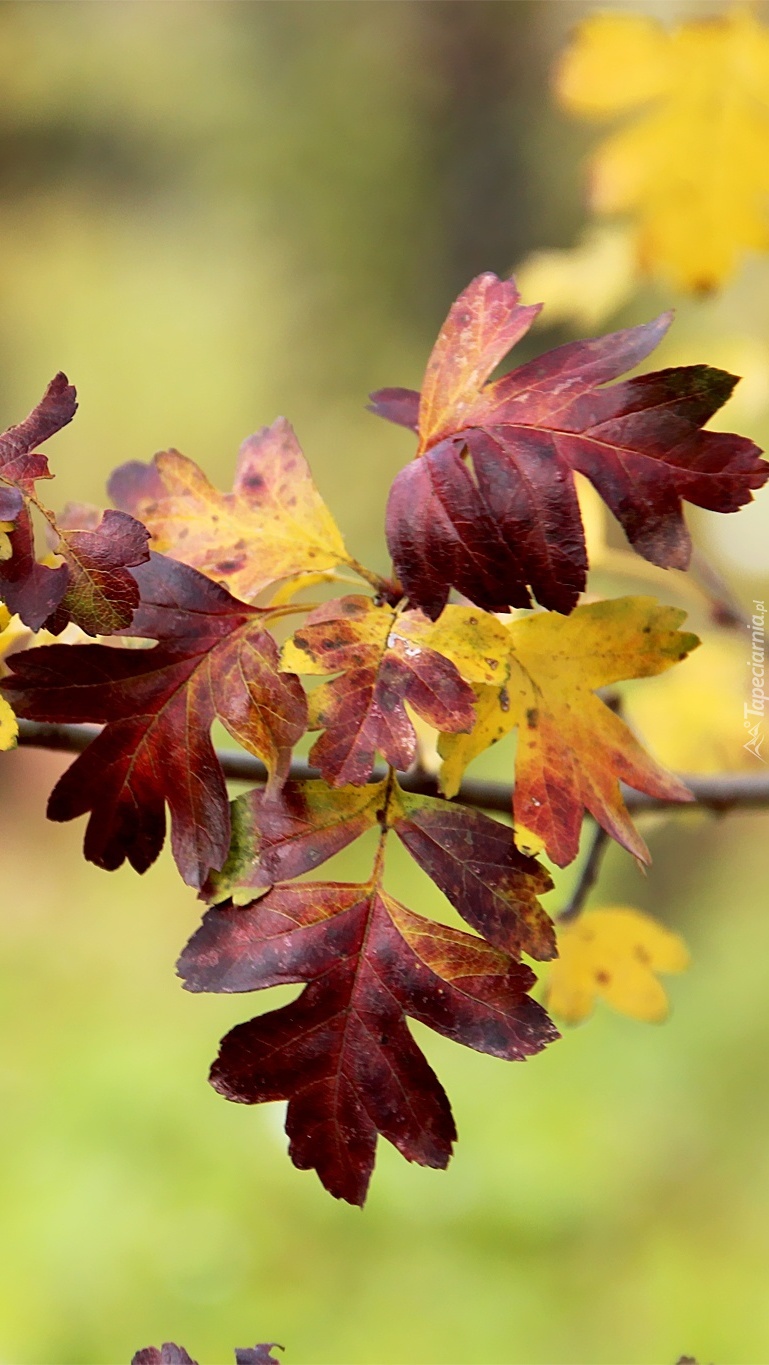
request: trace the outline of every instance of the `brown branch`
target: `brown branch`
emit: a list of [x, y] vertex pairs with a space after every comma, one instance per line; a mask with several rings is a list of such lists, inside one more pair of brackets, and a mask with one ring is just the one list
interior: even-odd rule
[[[650, 811], [684, 811], [698, 806], [720, 814], [733, 810], [769, 808], [769, 768], [762, 767], [756, 772], [729, 772], [712, 775], [679, 775], [693, 795], [693, 803], [683, 803], [659, 799], [623, 786], [622, 794], [628, 810], [635, 813]], [[21, 720], [19, 724], [19, 745], [74, 753], [82, 752], [100, 731], [100, 727], [91, 725], [47, 724]], [[512, 786], [506, 783], [470, 778], [462, 782], [456, 798], [463, 804], [510, 815], [512, 806]], [[264, 764], [244, 751], [222, 750], [218, 755], [225, 777], [232, 782], [263, 783], [267, 776]], [[436, 777], [420, 770], [399, 774], [399, 782], [404, 789], [418, 794], [440, 796]], [[301, 779], [320, 775], [306, 762], [295, 760], [291, 767], [291, 778]], [[385, 768], [375, 770], [374, 777], [379, 781], [385, 774]]]

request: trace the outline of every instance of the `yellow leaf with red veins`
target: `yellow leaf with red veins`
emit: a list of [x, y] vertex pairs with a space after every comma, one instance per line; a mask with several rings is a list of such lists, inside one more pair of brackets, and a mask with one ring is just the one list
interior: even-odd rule
[[269, 427], [263, 428], [241, 445], [233, 491], [225, 494], [216, 489], [193, 461], [175, 450], [160, 452], [149, 465], [131, 462], [116, 470], [109, 483], [110, 494], [118, 506], [141, 520], [153, 537], [153, 548], [195, 568], [221, 584], [242, 601], [250, 601], [271, 583], [300, 574], [314, 574], [350, 561], [339, 530], [313, 482], [308, 465], [290, 423], [280, 417]]
[[456, 794], [467, 763], [505, 735], [518, 728], [513, 820], [541, 839], [551, 859], [563, 867], [576, 856], [584, 811], [590, 812], [614, 839], [643, 861], [649, 861], [648, 850], [631, 820], [620, 792], [620, 781], [659, 798], [690, 800], [688, 790], [643, 749], [626, 724], [594, 694], [596, 689], [627, 679], [654, 676], [673, 666], [698, 644], [697, 637], [677, 630], [686, 614], [677, 609], [659, 606], [652, 598], [620, 598], [579, 607], [568, 617], [543, 612], [507, 625], [509, 679], [500, 686], [476, 686], [476, 722], [468, 734], [442, 735], [439, 748], [444, 760], [442, 787], [448, 797]]
[[601, 214], [629, 213], [637, 222], [639, 263], [671, 278], [679, 287], [700, 292], [715, 288], [733, 273], [744, 251], [769, 247], [769, 30], [748, 7], [736, 7], [720, 17], [689, 20], [670, 29], [646, 16], [617, 13], [595, 14], [582, 23], [557, 68], [554, 85], [562, 106], [580, 116], [598, 121], [621, 115], [633, 116], [596, 148], [590, 167], [591, 206]]
[[607, 907], [584, 912], [575, 920], [557, 926], [559, 957], [551, 966], [547, 994], [547, 1004], [553, 1015], [567, 1023], [579, 1023], [591, 1014], [597, 997], [603, 999], [618, 1011], [643, 1022], [662, 1022], [668, 1015], [668, 1000], [657, 974], [680, 973], [689, 966], [690, 956], [683, 939], [646, 914], [628, 907]]

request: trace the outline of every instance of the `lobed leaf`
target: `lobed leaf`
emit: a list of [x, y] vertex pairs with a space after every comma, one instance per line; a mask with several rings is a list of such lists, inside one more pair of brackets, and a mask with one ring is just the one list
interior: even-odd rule
[[[409, 637], [413, 613], [402, 613], [361, 596], [349, 596], [328, 602], [309, 614], [306, 621], [282, 650], [282, 667], [304, 675], [340, 673], [339, 677], [319, 688], [311, 697], [311, 728], [325, 728], [310, 753], [310, 759], [332, 785], [367, 782], [379, 751], [394, 768], [405, 769], [412, 763], [417, 747], [416, 734], [405, 708], [406, 701], [424, 719], [441, 731], [470, 730], [474, 720], [473, 693], [449, 658]], [[416, 622], [416, 633], [422, 638], [421, 619]]]
[[543, 867], [516, 848], [511, 828], [477, 811], [438, 799], [399, 791], [397, 799], [400, 811], [390, 824], [411, 854], [471, 927], [496, 947], [516, 958], [523, 952], [542, 961], [556, 956], [555, 934], [552, 922], [537, 898], [552, 888], [552, 879]]
[[24, 422], [0, 435], [0, 519], [8, 523], [7, 552], [0, 556], [0, 592], [8, 606], [34, 632], [44, 627], [58, 635], [71, 620], [89, 634], [111, 634], [127, 629], [138, 601], [138, 589], [128, 570], [148, 560], [147, 531], [133, 518], [118, 512], [108, 512], [97, 522], [92, 517], [81, 527], [68, 525], [66, 515], [57, 522], [50, 512], [45, 514], [54, 533], [55, 548], [65, 561], [54, 568], [37, 561], [31, 505], [36, 503], [35, 480], [51, 478], [46, 457], [32, 449], [71, 421], [77, 408], [75, 390], [61, 372], [53, 379], [40, 403]]
[[[659, 566], [686, 568], [692, 548], [682, 513], [682, 500], [723, 513], [738, 510], [769, 477], [757, 447], [745, 438], [701, 429], [729, 396], [736, 379], [704, 365], [665, 370], [604, 387], [647, 357], [670, 326], [671, 315], [594, 340], [567, 343], [488, 384], [487, 379], [511, 343], [525, 333], [538, 310], [520, 306], [516, 284], [486, 273], [476, 278], [453, 305], [428, 364], [418, 408], [418, 457], [396, 476], [387, 505], [387, 537], [396, 570], [412, 602], [434, 618], [441, 613], [451, 586], [488, 611], [531, 606], [531, 594], [545, 607], [568, 615], [585, 585], [588, 564], [573, 472], [586, 474], [621, 524], [635, 551]], [[395, 421], [415, 407], [417, 396], [387, 389], [372, 396], [373, 410]]]
[[328, 569], [349, 560], [340, 532], [318, 493], [291, 424], [279, 417], [271, 427], [262, 428], [241, 445], [232, 493], [220, 493], [192, 460], [174, 450], [158, 453], [150, 465], [130, 461], [115, 471], [107, 488], [117, 506], [139, 518], [151, 532], [154, 548], [199, 570], [243, 600], [249, 600], [278, 579]]
[[547, 994], [548, 1006], [556, 1016], [571, 1024], [580, 1022], [591, 1014], [597, 997], [601, 997], [616, 1010], [644, 1022], [662, 1022], [668, 1014], [668, 1000], [656, 973], [679, 973], [689, 966], [689, 953], [682, 938], [642, 912], [625, 906], [601, 908], [584, 912], [576, 920], [563, 923], [558, 929], [559, 960], [551, 965]]
[[323, 780], [289, 781], [268, 799], [262, 791], [254, 790], [236, 798], [231, 804], [232, 837], [227, 859], [221, 871], [212, 871], [203, 888], [202, 895], [209, 903], [226, 898], [235, 890], [265, 888], [314, 869], [376, 825], [386, 801], [387, 781], [360, 786], [331, 787]]
[[165, 803], [172, 813], [172, 849], [184, 881], [199, 887], [211, 868], [222, 867], [230, 842], [230, 818], [224, 777], [208, 731], [217, 717], [234, 738], [268, 765], [273, 790], [286, 778], [292, 746], [303, 732], [306, 720], [305, 698], [297, 679], [278, 672], [278, 649], [264, 627], [271, 614], [242, 603], [195, 570], [156, 554], [133, 572], [142, 599], [130, 629], [134, 636], [159, 642], [152, 649], [52, 645], [10, 659], [12, 675], [2, 684], [19, 714], [38, 721], [101, 722], [105, 728], [56, 784], [48, 805], [49, 819], [66, 820], [91, 812], [84, 845], [87, 859], [112, 870], [126, 860], [143, 873], [158, 855], [165, 837]]
[[440, 750], [445, 759], [441, 781], [447, 796], [457, 792], [462, 774], [470, 760], [510, 731], [519, 728], [513, 804], [514, 821], [541, 838], [552, 860], [563, 867], [576, 856], [584, 810], [588, 810], [610, 835], [642, 861], [648, 861], [648, 851], [629, 816], [621, 796], [620, 781], [657, 797], [685, 801], [691, 799], [688, 790], [645, 752], [623, 721], [594, 695], [595, 689], [626, 679], [658, 675], [686, 656], [698, 644], [697, 637], [677, 630], [686, 613], [659, 606], [651, 598], [623, 598], [579, 607], [568, 619], [541, 613], [509, 625], [509, 678], [500, 686], [476, 687], [477, 721], [468, 736], [442, 736]]
[[579, 26], [556, 71], [555, 85], [561, 104], [575, 114], [596, 121], [632, 115], [595, 150], [590, 167], [590, 201], [599, 214], [629, 213], [638, 222], [638, 261], [647, 269], [659, 270], [684, 289], [703, 293], [724, 283], [748, 249], [767, 250], [769, 235], [766, 201], [769, 179], [769, 31], [750, 9], [736, 6], [721, 16], [686, 21], [668, 29], [652, 17], [618, 13], [591, 15]]
[[246, 1104], [288, 1099], [287, 1126], [292, 1160], [301, 1169], [315, 1168], [323, 1184], [336, 1197], [362, 1205], [373, 1169], [378, 1134], [390, 1140], [408, 1160], [443, 1169], [449, 1161], [456, 1132], [446, 1093], [406, 1028], [406, 1015], [467, 1046], [513, 1061], [536, 1053], [558, 1036], [544, 1012], [527, 994], [535, 978], [529, 969], [477, 938], [425, 920], [402, 907], [374, 881], [365, 885], [323, 883], [276, 886], [249, 907], [223, 906], [209, 911], [179, 960], [179, 970], [188, 991], [245, 992], [283, 983], [308, 982], [299, 1000], [234, 1028], [224, 1039], [210, 1079], [224, 1097]]

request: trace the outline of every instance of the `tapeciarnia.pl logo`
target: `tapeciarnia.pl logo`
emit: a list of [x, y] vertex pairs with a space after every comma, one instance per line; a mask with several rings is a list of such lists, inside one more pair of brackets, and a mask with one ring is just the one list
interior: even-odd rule
[[743, 747], [761, 761], [767, 762], [760, 751], [764, 741], [763, 724], [766, 713], [765, 614], [765, 602], [753, 600], [754, 611], [748, 627], [751, 633], [751, 652], [747, 662], [750, 669], [750, 700], [744, 703], [744, 725], [750, 736]]

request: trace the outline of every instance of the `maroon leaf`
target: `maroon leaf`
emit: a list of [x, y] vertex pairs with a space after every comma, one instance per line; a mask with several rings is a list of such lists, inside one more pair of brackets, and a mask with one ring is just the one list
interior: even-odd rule
[[[702, 430], [703, 424], [724, 404], [737, 380], [706, 365], [672, 369], [599, 388], [645, 359], [670, 325], [670, 315], [596, 340], [568, 343], [490, 383], [485, 382], [505, 353], [528, 328], [537, 310], [519, 306], [515, 283], [487, 274], [477, 277], [452, 306], [428, 365], [419, 405], [417, 460], [395, 478], [388, 505], [387, 534], [396, 569], [412, 600], [435, 618], [453, 585], [483, 608], [526, 605], [526, 583], [543, 606], [567, 613], [574, 607], [586, 577], [585, 546], [573, 481], [574, 469], [586, 475], [604, 498], [638, 552], [659, 566], [686, 568], [691, 547], [681, 508], [683, 499], [718, 512], [736, 511], [766, 481], [769, 471], [754, 443], [738, 436]], [[417, 397], [402, 389], [373, 394], [374, 411], [409, 426]]]
[[386, 783], [331, 788], [324, 780], [287, 781], [283, 789], [268, 798], [259, 790], [248, 792], [231, 803], [232, 838], [226, 863], [220, 872], [211, 872], [200, 896], [210, 902], [225, 898], [236, 888], [261, 889], [310, 871], [347, 846], [376, 824], [384, 803]]
[[283, 665], [298, 673], [321, 674], [340, 672], [341, 676], [322, 686], [312, 695], [312, 728], [326, 728], [309, 757], [331, 784], [364, 783], [371, 774], [377, 750], [397, 769], [406, 769], [416, 754], [416, 735], [405, 709], [405, 703], [442, 732], [468, 731], [474, 722], [474, 691], [461, 677], [454, 664], [438, 652], [409, 640], [409, 616], [386, 606], [377, 606], [368, 598], [353, 596], [328, 602], [310, 614], [283, 651]]
[[438, 799], [398, 791], [398, 801], [402, 812], [391, 825], [414, 858], [470, 925], [494, 945], [516, 958], [523, 952], [543, 961], [557, 956], [554, 926], [537, 898], [552, 888], [552, 879], [536, 860], [517, 851], [511, 828], [472, 809]]
[[159, 1349], [153, 1346], [139, 1350], [133, 1356], [131, 1365], [197, 1365], [197, 1362], [193, 1361], [184, 1348], [173, 1343], [167, 1342]]
[[0, 479], [29, 491], [36, 479], [51, 478], [46, 457], [38, 453], [32, 453], [37, 445], [41, 444], [69, 423], [77, 410], [76, 389], [68, 383], [67, 376], [59, 372], [50, 383], [41, 401], [23, 422], [10, 428], [0, 435]]
[[368, 410], [385, 419], [418, 433], [420, 393], [404, 388], [385, 388], [371, 395], [371, 401], [368, 405]]
[[0, 595], [12, 613], [17, 613], [32, 630], [38, 630], [59, 605], [67, 587], [68, 575], [66, 567], [52, 568], [37, 564], [32, 523], [25, 497], [33, 495], [35, 480], [51, 478], [46, 456], [34, 452], [34, 447], [47, 439], [71, 421], [77, 408], [75, 388], [69, 385], [66, 376], [60, 373], [51, 381], [42, 400], [24, 421], [0, 434], [0, 520], [16, 522], [9, 534], [11, 556], [0, 562]]
[[153, 649], [117, 648], [102, 645], [48, 646], [12, 658], [13, 676], [3, 681], [18, 715], [41, 721], [100, 722], [106, 727], [56, 784], [49, 803], [49, 818], [63, 821], [91, 811], [85, 842], [86, 857], [103, 868], [117, 868], [126, 858], [142, 873], [158, 855], [165, 836], [164, 802], [172, 814], [172, 846], [181, 874], [188, 883], [199, 887], [210, 869], [222, 867], [230, 842], [229, 810], [224, 777], [208, 731], [217, 716], [237, 741], [264, 760], [271, 774], [271, 789], [278, 787], [287, 774], [291, 747], [303, 732], [306, 714], [303, 692], [296, 678], [277, 673], [278, 649], [263, 625], [270, 614], [242, 603], [195, 570], [154, 554], [150, 562], [133, 571], [142, 597], [131, 627], [132, 635], [159, 641]]
[[52, 568], [37, 562], [32, 522], [27, 507], [23, 505], [16, 518], [14, 529], [8, 533], [11, 550], [11, 558], [0, 562], [0, 593], [10, 612], [18, 615], [31, 630], [38, 631], [57, 611], [68, 586], [69, 574], [66, 564]]
[[225, 906], [209, 911], [180, 959], [179, 970], [189, 991], [237, 992], [302, 981], [310, 983], [296, 1002], [236, 1027], [226, 1036], [211, 1074], [212, 1085], [228, 1099], [249, 1104], [288, 1098], [287, 1128], [293, 1162], [302, 1169], [314, 1168], [332, 1195], [362, 1205], [373, 1168], [378, 1133], [390, 1140], [407, 1159], [442, 1169], [448, 1163], [456, 1133], [446, 1094], [405, 1026], [405, 1014], [468, 1046], [512, 1061], [538, 1052], [558, 1035], [542, 1009], [526, 994], [535, 980], [530, 970], [479, 939], [412, 914], [375, 884], [308, 883], [276, 886], [248, 908]]
[[277, 1358], [272, 1355], [272, 1350], [277, 1349], [284, 1351], [284, 1347], [277, 1343], [261, 1343], [252, 1348], [235, 1348], [236, 1365], [281, 1365]]
[[91, 635], [127, 633], [140, 597], [137, 581], [128, 570], [149, 560], [149, 534], [142, 524], [123, 512], [108, 510], [98, 514], [98, 524], [81, 529], [59, 526], [61, 535], [56, 549], [65, 559], [69, 572], [67, 588], [58, 609], [46, 623], [49, 630], [58, 633], [71, 620]]

